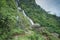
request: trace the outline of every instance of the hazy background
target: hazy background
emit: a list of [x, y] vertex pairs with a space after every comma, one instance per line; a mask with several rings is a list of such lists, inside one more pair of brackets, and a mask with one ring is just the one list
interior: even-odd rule
[[51, 14], [57, 14], [55, 15], [60, 16], [60, 0], [35, 0], [37, 4], [41, 6], [41, 7], [47, 11], [51, 11]]

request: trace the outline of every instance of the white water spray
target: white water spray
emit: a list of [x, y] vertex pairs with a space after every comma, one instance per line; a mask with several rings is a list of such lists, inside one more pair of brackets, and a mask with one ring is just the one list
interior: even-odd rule
[[34, 22], [32, 21], [33, 20], [29, 18], [24, 11], [23, 9], [23, 13], [26, 18], [27, 16], [27, 18], [33, 26]]

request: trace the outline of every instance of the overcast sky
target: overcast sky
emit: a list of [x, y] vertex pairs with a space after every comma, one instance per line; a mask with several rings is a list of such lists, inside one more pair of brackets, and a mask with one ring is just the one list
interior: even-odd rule
[[60, 0], [36, 0], [36, 3], [41, 6], [41, 7], [47, 11], [51, 11], [51, 14], [57, 14], [55, 15], [60, 16]]

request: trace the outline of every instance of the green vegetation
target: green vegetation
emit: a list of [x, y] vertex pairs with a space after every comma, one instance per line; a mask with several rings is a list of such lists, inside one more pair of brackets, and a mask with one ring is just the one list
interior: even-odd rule
[[11, 31], [15, 26], [16, 22], [16, 10], [11, 7], [10, 8], [7, 4], [7, 1], [5, 0], [0, 0], [0, 40], [8, 40], [8, 36], [10, 39]]
[[[26, 14], [36, 23], [38, 23], [42, 26], [44, 27], [48, 27], [49, 31], [52, 30], [54, 32], [60, 33], [60, 20], [59, 22], [60, 18], [54, 15], [48, 14], [48, 12], [47, 12], [38, 5], [36, 4], [34, 0], [20, 0], [20, 7], [25, 10]], [[49, 29], [50, 28], [52, 29]]]
[[[51, 34], [54, 33], [60, 34], [60, 17], [58, 17], [54, 15], [48, 14], [48, 12], [47, 12], [34, 2], [36, 1], [34, 0], [19, 0], [19, 6], [24, 10], [28, 17], [29, 16], [34, 22], [35, 23], [39, 23], [41, 25], [40, 29], [36, 28], [37, 29], [31, 28], [31, 24], [29, 20], [28, 21], [27, 17], [24, 16], [22, 10], [19, 11], [17, 8], [17, 6], [15, 0], [0, 0], [0, 40], [59, 40], [59, 38], [54, 36], [54, 35]], [[17, 17], [18, 15], [18, 19]]]
[[[16, 0], [0, 0], [0, 40], [7, 40], [11, 38], [11, 34], [12, 35], [15, 33], [19, 33], [23, 32], [23, 29], [20, 28], [23, 27], [25, 31], [25, 27], [27, 27], [27, 29], [30, 24], [27, 19], [23, 14], [22, 12], [18, 12], [17, 8], [15, 4], [16, 4], [15, 1]], [[19, 16], [19, 20], [17, 20], [17, 16]], [[26, 22], [27, 22], [27, 23], [26, 24]]]

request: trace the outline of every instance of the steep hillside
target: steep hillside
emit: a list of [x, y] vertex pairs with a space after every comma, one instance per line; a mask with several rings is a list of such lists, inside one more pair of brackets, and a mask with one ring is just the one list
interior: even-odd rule
[[36, 1], [34, 0], [20, 0], [19, 6], [23, 9], [24, 9], [26, 14], [36, 23], [38, 23], [42, 26], [44, 27], [48, 27], [49, 31], [52, 30], [51, 32], [55, 32], [60, 33], [60, 20], [59, 22], [60, 18], [58, 18], [58, 17], [54, 15], [48, 14], [48, 12], [47, 12], [34, 2]]
[[13, 34], [17, 33], [21, 33], [25, 31], [25, 29], [29, 27], [30, 25], [30, 23], [28, 19], [24, 16], [22, 11], [19, 12], [18, 7], [17, 9], [16, 1], [14, 0], [0, 0], [0, 40], [9, 40]]
[[[60, 17], [58, 17], [54, 15], [48, 14], [48, 12], [47, 12], [34, 2], [36, 1], [34, 0], [0, 0], [0, 40], [60, 40], [59, 37], [60, 39]], [[35, 24], [33, 25], [32, 26], [31, 22], [29, 18], [31, 18]]]

